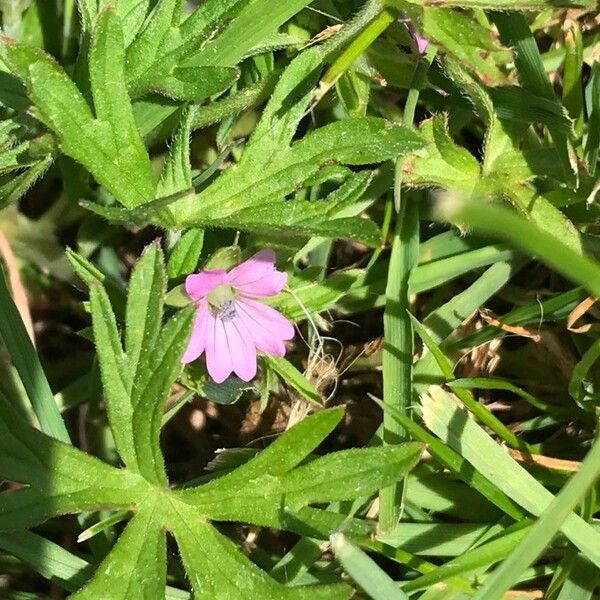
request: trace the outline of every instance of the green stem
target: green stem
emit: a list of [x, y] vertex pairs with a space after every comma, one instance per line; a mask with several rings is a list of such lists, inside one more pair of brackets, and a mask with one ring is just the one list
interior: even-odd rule
[[[419, 238], [419, 221], [417, 197], [407, 197], [402, 204], [401, 210], [396, 219], [386, 290], [386, 303], [384, 315], [383, 380], [384, 402], [404, 413], [411, 402], [412, 387], [413, 332], [408, 310], [410, 306], [409, 293], [409, 279], [418, 256]], [[400, 512], [402, 484], [394, 484], [380, 490], [380, 505], [379, 528], [381, 534], [393, 530], [397, 523]], [[384, 413], [383, 422], [383, 444], [397, 444], [406, 438], [406, 431], [390, 413]]]
[[[412, 397], [412, 369], [414, 342], [413, 328], [409, 313], [410, 303], [409, 282], [412, 271], [418, 260], [419, 238], [418, 196], [407, 196], [401, 203], [402, 161], [400, 157], [396, 163], [394, 199], [397, 215], [388, 272], [384, 318], [383, 379], [384, 403], [405, 414]], [[394, 529], [400, 517], [403, 486], [397, 483], [380, 490], [379, 498], [380, 502], [379, 531], [383, 534]], [[404, 124], [412, 126], [420, 90], [436, 52], [436, 48], [431, 45], [415, 70], [404, 113]], [[384, 444], [397, 444], [406, 438], [406, 431], [393, 415], [384, 411], [382, 436]]]
[[403, 123], [408, 126], [412, 126], [414, 122], [415, 111], [421, 89], [425, 82], [428, 71], [434, 59], [437, 52], [437, 47], [430, 43], [425, 54], [421, 58], [418, 62], [414, 74], [410, 89], [409, 89], [404, 111]]
[[330, 88], [340, 76], [350, 67], [396, 18], [395, 14], [384, 8], [380, 8], [381, 12], [372, 20], [363, 29], [352, 42], [333, 63], [322, 78], [322, 84]]
[[383, 222], [381, 232], [382, 232], [380, 245], [375, 249], [364, 271], [368, 273], [369, 271], [377, 261], [382, 251], [385, 249], [394, 212], [393, 211], [394, 206], [390, 198], [388, 199], [385, 205]]

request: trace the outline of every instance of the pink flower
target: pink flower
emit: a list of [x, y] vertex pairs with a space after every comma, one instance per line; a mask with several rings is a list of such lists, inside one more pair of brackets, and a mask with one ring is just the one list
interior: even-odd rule
[[197, 311], [190, 341], [182, 359], [185, 364], [192, 362], [205, 352], [208, 373], [216, 383], [221, 383], [233, 372], [246, 382], [255, 377], [257, 368], [257, 351], [278, 356], [286, 354], [284, 341], [294, 338], [294, 326], [276, 310], [256, 300], [278, 294], [287, 283], [287, 274], [275, 269], [275, 255], [272, 249], [264, 249], [227, 272], [223, 269], [207, 270], [187, 276], [185, 283], [186, 292], [196, 302]]
[[424, 55], [428, 48], [429, 44], [429, 40], [421, 35], [410, 18], [405, 18], [400, 20], [404, 25], [408, 31], [415, 44], [417, 51], [419, 55]]

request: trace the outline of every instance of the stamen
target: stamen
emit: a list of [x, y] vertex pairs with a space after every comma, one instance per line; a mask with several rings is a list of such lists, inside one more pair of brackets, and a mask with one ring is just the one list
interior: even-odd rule
[[217, 317], [223, 321], [226, 322], [230, 321], [236, 317], [237, 313], [234, 300], [233, 299], [229, 299], [218, 305], [217, 310]]

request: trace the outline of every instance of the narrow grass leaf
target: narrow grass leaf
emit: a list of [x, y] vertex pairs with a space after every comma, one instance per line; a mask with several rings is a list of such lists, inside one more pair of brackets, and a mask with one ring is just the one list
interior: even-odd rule
[[[476, 596], [477, 600], [495, 600], [501, 598], [505, 592], [513, 586], [522, 571], [536, 560], [560, 529], [568, 535], [566, 529], [567, 519], [571, 520], [571, 533], [573, 533], [574, 517], [572, 512], [583, 499], [585, 495], [597, 480], [600, 475], [600, 440], [596, 440], [583, 461], [580, 468], [569, 480], [555, 497], [548, 503], [536, 522], [518, 547], [486, 581]], [[579, 547], [585, 557], [592, 561], [596, 567], [600, 567], [600, 539], [594, 539], [599, 536], [592, 529], [586, 533], [585, 545], [569, 536], [571, 540]]]
[[34, 411], [42, 429], [49, 435], [70, 444], [69, 435], [40, 362], [38, 355], [33, 346], [10, 293], [2, 268], [0, 267], [0, 335], [11, 357], [13, 363], [18, 372]]
[[[393, 405], [400, 412], [405, 412], [411, 401], [412, 391], [413, 331], [411, 320], [408, 314], [410, 303], [409, 289], [412, 272], [418, 258], [419, 228], [418, 198], [407, 195], [402, 201], [400, 212], [397, 216], [391, 254], [385, 295], [383, 365], [384, 403]], [[396, 525], [399, 517], [402, 489], [398, 484], [380, 490], [380, 505], [379, 530], [383, 533], [392, 530]], [[384, 444], [396, 444], [406, 438], [406, 432], [400, 423], [390, 414], [384, 412], [382, 437]], [[397, 165], [398, 173], [402, 166], [402, 162], [399, 158]]]
[[285, 358], [269, 355], [265, 355], [261, 358], [284, 382], [292, 388], [306, 400], [311, 403], [322, 406], [323, 402], [321, 395], [312, 383]]
[[330, 538], [332, 550], [346, 571], [373, 600], [408, 600], [408, 597], [377, 563], [358, 547], [353, 544], [341, 533], [335, 533]]
[[455, 199], [443, 200], [438, 207], [438, 215], [444, 219], [471, 227], [477, 231], [510, 241], [517, 248], [538, 258], [565, 276], [586, 289], [594, 296], [600, 295], [600, 267], [595, 260], [581, 255], [548, 232], [541, 229], [533, 223], [504, 207], [489, 202], [466, 202]]
[[[444, 440], [474, 466], [484, 477], [495, 482], [497, 486], [533, 515], [540, 516], [551, 506], [555, 506], [555, 497], [536, 479], [507, 454], [501, 448], [484, 430], [471, 419], [442, 388], [433, 385], [427, 394], [422, 395], [423, 416], [428, 428]], [[600, 535], [587, 523], [577, 515], [571, 512], [572, 506], [557, 525], [550, 537], [559, 529], [593, 562], [600, 565]], [[579, 491], [587, 489], [582, 483], [574, 491]], [[588, 467], [585, 473], [588, 477], [592, 467]], [[559, 506], [563, 508], [567, 505], [561, 502]], [[569, 501], [574, 497], [570, 494]]]
[[372, 396], [372, 400], [378, 404], [382, 409], [390, 412], [403, 426], [411, 435], [415, 439], [427, 445], [428, 450], [437, 460], [459, 476], [469, 485], [477, 490], [507, 514], [515, 519], [522, 519], [527, 514], [509, 496], [504, 494], [500, 489], [476, 470], [456, 451], [431, 434], [408, 416], [391, 406], [386, 405], [380, 400]]

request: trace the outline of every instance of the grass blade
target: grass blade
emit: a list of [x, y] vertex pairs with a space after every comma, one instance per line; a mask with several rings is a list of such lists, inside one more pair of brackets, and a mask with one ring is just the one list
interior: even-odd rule
[[0, 267], [0, 334], [11, 356], [14, 365], [18, 372], [38, 420], [43, 431], [49, 435], [66, 443], [70, 443], [69, 435], [45, 375], [38, 356], [33, 346], [9, 291], [4, 274]]
[[408, 600], [408, 597], [386, 573], [365, 553], [353, 544], [341, 533], [335, 533], [330, 538], [331, 546], [336, 557], [352, 577], [373, 600]]
[[463, 201], [456, 198], [449, 198], [439, 203], [437, 213], [443, 219], [462, 224], [486, 234], [507, 240], [521, 250], [537, 257], [560, 273], [582, 286], [595, 296], [600, 296], [600, 266], [597, 261], [581, 255], [546, 231], [507, 208], [486, 202]]
[[[600, 440], [596, 440], [583, 462], [580, 469], [554, 498], [514, 552], [485, 583], [476, 596], [476, 600], [494, 600], [502, 598], [503, 594], [512, 587], [522, 572], [535, 561], [563, 525], [573, 510], [583, 499], [585, 495], [600, 475]], [[596, 565], [600, 567], [599, 556], [588, 556]]]

